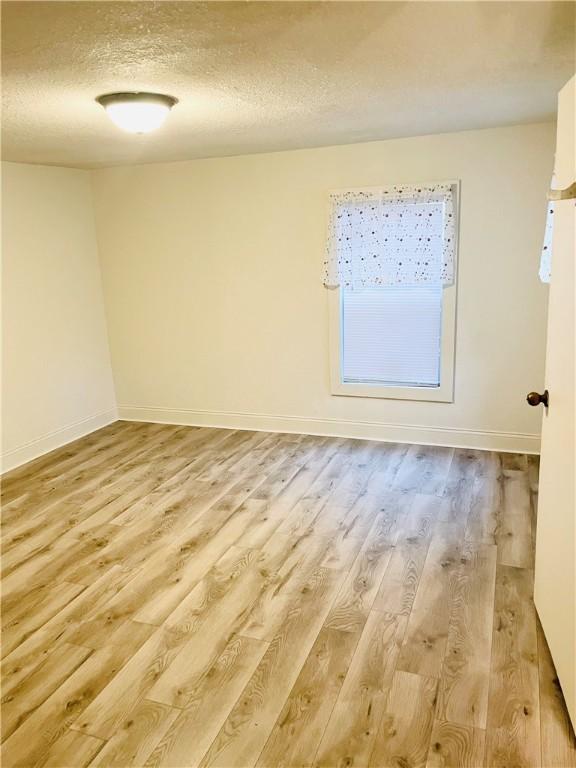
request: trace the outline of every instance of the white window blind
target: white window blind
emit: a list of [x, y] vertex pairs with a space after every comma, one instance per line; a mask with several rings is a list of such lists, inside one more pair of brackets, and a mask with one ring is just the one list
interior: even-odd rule
[[442, 306], [442, 285], [419, 284], [415, 285], [394, 285], [356, 289], [341, 288], [342, 377], [343, 383], [356, 383], [397, 386], [439, 387], [440, 381]]

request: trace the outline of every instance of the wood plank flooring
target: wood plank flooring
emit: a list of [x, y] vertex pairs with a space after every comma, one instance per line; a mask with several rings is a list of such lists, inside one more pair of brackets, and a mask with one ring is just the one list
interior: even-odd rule
[[532, 602], [537, 462], [525, 456], [293, 435], [118, 422], [4, 476], [2, 486], [2, 765], [6, 768], [109, 766], [218, 766], [222, 768], [576, 768], [576, 748], [552, 663]]

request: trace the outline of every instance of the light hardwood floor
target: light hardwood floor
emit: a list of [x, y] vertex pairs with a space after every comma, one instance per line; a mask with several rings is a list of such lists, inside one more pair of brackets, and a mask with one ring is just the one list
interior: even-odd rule
[[576, 751], [552, 664], [532, 603], [537, 461], [525, 456], [325, 438], [119, 422], [6, 475], [3, 482], [3, 557], [2, 728], [3, 766], [219, 766], [226, 768], [309, 766], [425, 768], [574, 768]]

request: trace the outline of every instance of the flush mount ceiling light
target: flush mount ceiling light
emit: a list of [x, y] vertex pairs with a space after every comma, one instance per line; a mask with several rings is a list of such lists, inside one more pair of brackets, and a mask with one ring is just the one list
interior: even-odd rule
[[113, 123], [123, 130], [132, 133], [147, 133], [160, 127], [165, 120], [171, 108], [177, 103], [177, 99], [168, 95], [142, 92], [124, 92], [101, 95], [96, 100], [106, 111]]

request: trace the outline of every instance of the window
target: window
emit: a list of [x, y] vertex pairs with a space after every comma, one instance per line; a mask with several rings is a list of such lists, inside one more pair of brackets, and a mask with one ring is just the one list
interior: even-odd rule
[[[341, 261], [345, 266], [337, 287], [330, 291], [331, 372], [332, 392], [337, 395], [428, 400], [450, 402], [453, 398], [453, 381], [456, 291], [453, 276], [447, 281], [441, 270], [446, 264], [443, 248], [447, 238], [445, 226], [446, 206], [439, 201], [406, 200], [390, 201], [374, 206], [370, 197], [370, 222], [366, 228], [366, 201], [336, 204], [333, 215], [338, 222], [343, 216], [355, 217], [362, 223], [335, 230], [335, 240], [347, 243]], [[376, 258], [376, 253], [385, 267], [370, 275], [364, 261]], [[378, 250], [381, 243], [393, 242], [402, 240], [402, 249]], [[418, 251], [423, 234], [421, 217], [426, 217], [426, 251]], [[369, 237], [378, 228], [378, 238], [364, 238], [368, 228]], [[400, 272], [410, 260], [412, 265], [404, 272]], [[420, 265], [425, 265], [426, 275], [419, 271]]]

